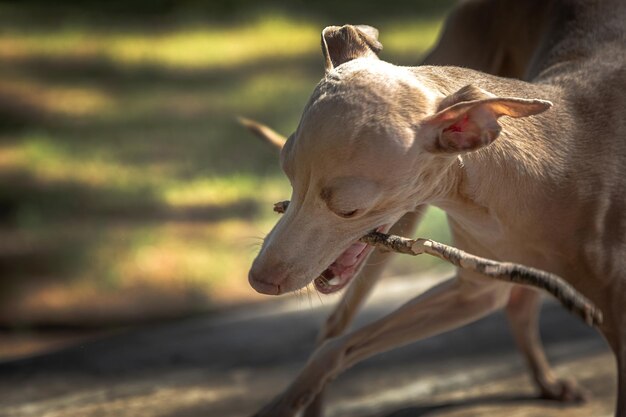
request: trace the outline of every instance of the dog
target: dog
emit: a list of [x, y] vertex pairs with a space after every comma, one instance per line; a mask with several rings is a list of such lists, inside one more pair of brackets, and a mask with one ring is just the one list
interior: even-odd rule
[[[523, 263], [557, 273], [600, 306], [606, 316], [601, 330], [618, 359], [618, 416], [626, 416], [626, 340], [623, 304], [626, 260], [626, 201], [623, 195], [626, 142], [624, 135], [625, 98], [619, 93], [626, 82], [624, 20], [626, 8], [617, 1], [589, 2], [570, 0], [516, 2], [488, 0], [464, 3], [449, 19], [438, 46], [426, 59], [426, 64], [467, 64], [485, 72], [450, 66], [397, 67], [377, 59], [381, 47], [375, 29], [365, 26], [328, 27], [321, 33], [326, 73], [306, 106], [300, 125], [281, 151], [281, 165], [293, 185], [292, 204], [266, 239], [250, 270], [249, 281], [259, 293], [278, 294], [297, 289], [313, 281], [320, 292], [334, 292], [348, 285], [372, 251], [356, 240], [370, 230], [388, 231], [394, 223], [415, 223], [426, 204], [432, 204], [446, 210], [456, 247], [484, 256]], [[390, 315], [355, 332], [339, 336], [355, 312], [338, 310], [323, 334], [322, 342], [292, 386], [257, 415], [290, 416], [310, 404], [307, 415], [320, 413], [318, 396], [326, 382], [353, 364], [376, 353], [466, 324], [506, 305], [517, 341], [529, 360], [540, 388], [544, 378], [549, 388], [577, 392], [552, 376], [536, 336], [536, 294], [525, 288], [499, 283], [462, 270], [456, 276], [426, 292]], [[482, 56], [463, 46], [477, 33], [469, 17], [487, 9], [533, 19], [532, 32], [523, 23], [513, 23]], [[376, 279], [358, 279], [345, 294], [360, 302]], [[361, 275], [376, 278], [382, 266], [373, 265], [363, 269]], [[525, 79], [532, 82], [489, 76], [487, 72]], [[514, 29], [522, 27], [532, 34], [522, 39]], [[515, 13], [515, 8], [528, 7], [527, 11]]]
[[[523, 26], [532, 18], [536, 20], [540, 18], [545, 22], [550, 13], [557, 11], [550, 2], [512, 2], [488, 0], [464, 1], [448, 18], [436, 47], [426, 57], [420, 65], [454, 65], [467, 67], [496, 75], [524, 79], [533, 53], [540, 38], [541, 31], [526, 31]], [[514, 338], [527, 362], [534, 381], [539, 389], [541, 398], [567, 402], [580, 402], [586, 399], [587, 393], [570, 378], [558, 378], [550, 367], [542, 347], [537, 327], [541, 294], [529, 288], [516, 287], [511, 290], [506, 310]], [[318, 336], [318, 345], [343, 333], [377, 282], [391, 254], [382, 252], [373, 252], [371, 262], [364, 265], [357, 278], [350, 283], [341, 300], [326, 321]], [[272, 147], [281, 150], [287, 139], [266, 126], [245, 118], [239, 118], [240, 123]], [[412, 234], [423, 211], [421, 208], [404, 216], [392, 229], [393, 233]], [[306, 416], [320, 415], [323, 396], [319, 393], [307, 410]], [[518, 33], [526, 33], [528, 37], [519, 37]], [[474, 30], [479, 25], [481, 30]]]

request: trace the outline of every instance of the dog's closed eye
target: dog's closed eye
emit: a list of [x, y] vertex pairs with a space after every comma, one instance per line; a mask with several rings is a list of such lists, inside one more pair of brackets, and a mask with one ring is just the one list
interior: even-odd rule
[[329, 210], [341, 217], [346, 218], [350, 218], [355, 216], [359, 211], [358, 209], [353, 209], [349, 207], [345, 207], [347, 202], [349, 204], [350, 202], [338, 197], [336, 193], [331, 188], [325, 187], [327, 188], [323, 188], [320, 194], [321, 199], [325, 202]]
[[349, 218], [354, 217], [359, 211], [358, 209], [353, 209], [355, 210], [345, 211], [339, 211], [336, 213], [342, 217], [347, 218]]
[[366, 212], [374, 205], [378, 198], [379, 190], [378, 186], [367, 179], [354, 177], [342, 177], [331, 180], [321, 189], [320, 196], [330, 211], [343, 218], [351, 218], [358, 217]]

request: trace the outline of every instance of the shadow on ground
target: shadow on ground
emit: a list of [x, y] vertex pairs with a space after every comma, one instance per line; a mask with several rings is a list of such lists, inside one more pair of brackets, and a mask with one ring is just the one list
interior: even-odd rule
[[[287, 300], [209, 317], [202, 317], [129, 331], [50, 354], [0, 364], [0, 397], [11, 416], [30, 416], [40, 409], [57, 410], [59, 416], [111, 416], [123, 409], [146, 416], [185, 416], [218, 415], [226, 417], [248, 415], [280, 391], [304, 363], [314, 343], [317, 329], [328, 311], [327, 307], [310, 309], [306, 300]], [[496, 314], [464, 328], [379, 355], [356, 366], [332, 384], [329, 401], [329, 416], [428, 416], [458, 415], [509, 415], [504, 411], [514, 407], [522, 417], [524, 408], [544, 410], [544, 416], [565, 416], [555, 404], [538, 399], [512, 343], [503, 314]], [[614, 388], [614, 365], [604, 342], [597, 334], [552, 302], [543, 309], [542, 332], [548, 353], [560, 373], [576, 378], [600, 397], [588, 407], [601, 405], [610, 411]], [[377, 295], [370, 306], [359, 319], [357, 325], [373, 320], [401, 303], [407, 291], [389, 297]], [[491, 407], [502, 413], [462, 414]], [[27, 383], [29, 390], [20, 389]]]

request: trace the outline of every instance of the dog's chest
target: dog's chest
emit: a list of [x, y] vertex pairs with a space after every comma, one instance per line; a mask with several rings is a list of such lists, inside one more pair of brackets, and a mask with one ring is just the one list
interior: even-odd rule
[[542, 217], [518, 216], [501, 216], [482, 207], [466, 208], [460, 213], [454, 210], [447, 210], [450, 227], [455, 245], [464, 250], [477, 255], [500, 260], [521, 263], [553, 271], [559, 271], [563, 269], [563, 264], [570, 262], [569, 254], [571, 250], [567, 240], [557, 229], [554, 224], [546, 223]]

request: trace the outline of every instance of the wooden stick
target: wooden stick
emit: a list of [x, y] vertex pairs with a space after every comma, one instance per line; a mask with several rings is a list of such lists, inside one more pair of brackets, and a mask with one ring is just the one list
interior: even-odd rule
[[[361, 238], [361, 242], [386, 250], [404, 254], [414, 255], [426, 254], [438, 257], [460, 268], [468, 269], [505, 282], [536, 287], [548, 292], [556, 298], [566, 309], [582, 318], [590, 326], [602, 324], [602, 312], [590, 301], [557, 275], [548, 272], [518, 264], [506, 262], [500, 262], [476, 256], [450, 246], [428, 239], [412, 239], [376, 232], [371, 232]], [[274, 204], [274, 211], [282, 214], [286, 211], [289, 201], [284, 201]]]

